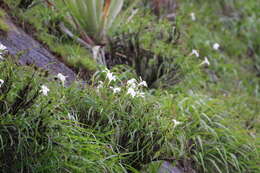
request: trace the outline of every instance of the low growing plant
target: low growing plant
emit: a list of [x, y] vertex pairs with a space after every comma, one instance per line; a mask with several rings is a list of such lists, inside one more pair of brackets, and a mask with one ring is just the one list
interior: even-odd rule
[[65, 17], [66, 20], [72, 27], [76, 34], [68, 30], [64, 25], [60, 25], [61, 30], [67, 34], [72, 37], [75, 35], [79, 35], [80, 38], [77, 39], [80, 43], [86, 46], [87, 48], [92, 50], [94, 58], [99, 63], [106, 65], [106, 62], [104, 52], [101, 47], [106, 44], [106, 40], [107, 34], [111, 28], [123, 6], [124, 0], [98, 0], [100, 1], [92, 0], [87, 1], [83, 0], [72, 0], [64, 1], [60, 0], [55, 2], [57, 7], [63, 9], [65, 5], [68, 16]]
[[[68, 90], [50, 78], [51, 82], [47, 82], [42, 73], [36, 72], [32, 67], [19, 67], [16, 62], [6, 58], [0, 61], [0, 154], [0, 169], [2, 173], [13, 172], [83, 172], [125, 172], [124, 166], [120, 162], [121, 156], [117, 155], [109, 146], [111, 145], [106, 138], [107, 134], [99, 134], [88, 128], [83, 124], [79, 125], [76, 121], [71, 120], [70, 112], [65, 103], [65, 99], [64, 95]], [[79, 88], [73, 88], [76, 90]]]

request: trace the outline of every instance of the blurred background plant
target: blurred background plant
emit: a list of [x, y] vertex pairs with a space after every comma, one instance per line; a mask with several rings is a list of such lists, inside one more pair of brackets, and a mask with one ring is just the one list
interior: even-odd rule
[[[66, 21], [73, 27], [73, 29], [77, 34], [70, 35], [73, 37], [75, 35], [79, 35], [81, 43], [84, 43], [85, 46], [93, 51], [93, 55], [97, 62], [101, 64], [106, 65], [106, 63], [103, 47], [106, 43], [107, 37], [107, 32], [112, 28], [112, 24], [115, 22], [116, 18], [121, 10], [124, 2], [124, 0], [103, 0], [99, 1], [93, 0], [88, 1], [78, 0], [79, 1], [72, 0], [67, 1], [55, 1], [55, 6], [61, 9], [65, 7], [68, 12], [69, 16], [65, 17]], [[64, 25], [61, 25], [62, 30], [69, 35], [73, 33], [66, 29]]]
[[117, 16], [121, 10], [123, 5], [124, 0], [105, 0], [97, 1], [93, 0], [87, 1], [77, 0], [79, 1], [71, 0], [66, 1], [56, 1], [55, 4], [57, 7], [66, 8], [69, 14], [68, 18], [66, 18], [71, 25], [77, 32], [80, 36], [88, 45], [93, 46], [100, 45], [104, 45], [106, 41], [107, 33], [116, 19]]

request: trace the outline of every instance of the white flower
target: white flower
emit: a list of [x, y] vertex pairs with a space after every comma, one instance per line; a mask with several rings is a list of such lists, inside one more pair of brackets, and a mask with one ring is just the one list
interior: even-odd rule
[[74, 121], [78, 120], [77, 119], [75, 115], [68, 113], [68, 119]]
[[143, 81], [139, 83], [138, 86], [141, 86], [148, 87], [147, 83], [145, 82], [147, 81]]
[[7, 49], [4, 45], [0, 43], [0, 49], [1, 53], [2, 51], [6, 51]]
[[3, 56], [2, 56], [4, 51], [8, 50], [7, 49], [4, 45], [0, 43], [0, 60], [4, 60]]
[[114, 94], [119, 93], [121, 90], [121, 88], [117, 87], [113, 88], [115, 87], [110, 87], [110, 89], [112, 89]]
[[50, 91], [48, 87], [44, 85], [42, 85], [41, 88], [40, 92], [44, 95], [47, 96], [49, 91]]
[[196, 20], [196, 17], [194, 12], [193, 12], [191, 13], [190, 14], [191, 20], [194, 21]]
[[127, 85], [131, 87], [132, 88], [136, 88], [136, 83], [137, 83], [136, 79], [133, 78], [127, 81]]
[[116, 81], [116, 76], [114, 76], [112, 72], [109, 71], [111, 70], [106, 69], [101, 72], [104, 72], [106, 73], [106, 78], [108, 78], [110, 84], [111, 81]]
[[66, 76], [62, 75], [64, 74], [58, 73], [57, 77], [60, 81], [61, 80], [62, 83], [64, 84], [66, 80]]
[[109, 71], [111, 70], [106, 69], [101, 72], [107, 73], [106, 74], [106, 78], [108, 78], [109, 82], [114, 81], [116, 81], [116, 76], [114, 76], [112, 72]]
[[109, 82], [114, 81], [116, 81], [116, 77], [114, 76], [112, 72], [108, 72], [107, 75], [108, 80], [109, 78]]
[[0, 89], [4, 83], [4, 80], [0, 79]]
[[194, 56], [199, 57], [199, 54], [197, 50], [193, 49], [191, 55], [196, 55]]
[[220, 46], [218, 43], [214, 43], [213, 48], [214, 50], [218, 50]]
[[209, 66], [210, 64], [210, 63], [207, 57], [205, 57], [204, 61], [199, 65], [205, 65]]
[[127, 94], [131, 95], [133, 99], [135, 97], [137, 93], [136, 92], [133, 88], [128, 88]]
[[174, 119], [172, 120], [174, 124], [174, 128], [179, 125], [183, 123], [178, 121]]

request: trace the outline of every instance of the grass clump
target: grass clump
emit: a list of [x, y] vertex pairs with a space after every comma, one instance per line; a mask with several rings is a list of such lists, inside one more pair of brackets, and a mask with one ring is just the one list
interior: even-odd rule
[[[87, 91], [81, 91], [78, 93], [70, 93], [69, 98], [72, 98], [72, 108], [75, 112], [79, 121], [102, 133], [113, 132], [109, 137], [114, 145], [114, 150], [126, 156], [123, 162], [139, 170], [145, 165], [149, 165], [157, 161], [169, 160], [174, 161], [178, 167], [184, 167], [185, 171], [214, 172], [243, 172], [248, 171], [257, 172], [258, 157], [259, 155], [256, 144], [252, 138], [248, 135], [246, 130], [241, 130], [239, 126], [230, 126], [229, 124], [232, 119], [227, 117], [229, 110], [223, 107], [219, 109], [218, 104], [224, 105], [220, 100], [211, 98], [203, 95], [192, 93], [188, 95], [172, 95], [159, 92], [154, 96], [149, 93], [144, 91], [144, 97], [131, 98], [127, 93], [129, 87], [124, 80], [125, 73], [116, 80], [110, 83], [107, 79], [104, 81], [100, 78], [95, 78], [99, 89], [89, 87]], [[120, 93], [113, 93], [113, 88], [120, 88]], [[72, 97], [77, 94], [80, 97]], [[102, 87], [100, 85], [101, 81]]]
[[[146, 83], [133, 79], [129, 80], [127, 72], [121, 74], [105, 70], [96, 74], [92, 84], [81, 89], [76, 83], [69, 88], [65, 88], [50, 76], [46, 79], [38, 72], [33, 72], [31, 67], [19, 67], [9, 60], [5, 60], [0, 67], [3, 72], [0, 77], [4, 82], [1, 88], [0, 107], [1, 117], [1, 169], [5, 171], [11, 169], [15, 171], [30, 171], [37, 172], [54, 170], [60, 172], [67, 170], [74, 172], [123, 172], [127, 170], [135, 171], [140, 170], [146, 165], [150, 165], [156, 161], [171, 160], [179, 167], [183, 167], [187, 170], [194, 170], [202, 172], [240, 172], [257, 170], [257, 162], [258, 154], [255, 144], [244, 130], [238, 130], [239, 127], [228, 125], [231, 120], [227, 118], [228, 110], [219, 112], [220, 100], [192, 93], [188, 95], [175, 95], [158, 91], [152, 95], [145, 89]], [[42, 85], [49, 88], [48, 95], [44, 95]], [[131, 95], [130, 88], [134, 90], [137, 95]]]
[[[0, 67], [1, 71], [0, 78], [5, 82], [1, 85], [0, 92], [0, 137], [1, 141], [0, 162], [0, 167], [2, 172], [44, 172], [52, 171], [57, 172], [112, 172], [123, 172], [124, 169], [118, 161], [120, 157], [109, 148], [104, 137], [106, 134], [98, 135], [92, 130], [88, 128], [82, 128], [76, 123], [71, 121], [63, 99], [57, 99], [63, 97], [64, 90], [60, 89], [61, 86], [53, 84], [48, 85], [46, 80], [38, 72], [34, 72], [32, 68], [24, 67], [19, 67], [8, 60], [3, 61], [5, 62], [0, 62]], [[49, 95], [44, 95], [42, 85], [47, 85], [50, 89]]]
[[[175, 110], [177, 115], [182, 119], [184, 119], [185, 125], [183, 125], [183, 129], [179, 131], [174, 142], [170, 144], [174, 146], [177, 155], [187, 160], [185, 163], [191, 166], [195, 164], [195, 170], [199, 170], [199, 172], [257, 172], [258, 168], [257, 168], [259, 153], [258, 155], [257, 147], [252, 138], [248, 135], [246, 131], [235, 125], [230, 126], [230, 124], [233, 120], [225, 115], [229, 113], [225, 108], [219, 109], [218, 105], [222, 102], [217, 99], [213, 99], [202, 95], [192, 93], [187, 96], [184, 96], [177, 99], [175, 104], [178, 104]], [[222, 110], [222, 112], [218, 111]]]

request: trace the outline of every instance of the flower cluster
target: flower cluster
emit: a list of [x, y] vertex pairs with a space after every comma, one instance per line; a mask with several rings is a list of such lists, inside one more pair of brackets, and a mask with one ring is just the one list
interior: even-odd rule
[[[40, 91], [44, 96], [47, 96], [50, 90], [46, 85], [42, 85]], [[64, 74], [59, 73], [56, 75], [56, 79], [57, 78], [61, 81], [62, 85], [64, 85], [66, 80], [66, 78], [67, 76], [62, 75]]]
[[49, 91], [50, 91], [48, 87], [46, 85], [42, 85], [41, 88], [40, 92], [45, 96], [47, 96]]
[[140, 83], [138, 83], [136, 79], [132, 78], [134, 79], [131, 79], [127, 81], [127, 85], [128, 89], [127, 90], [127, 94], [131, 96], [132, 98], [137, 97], [144, 97], [145, 93], [144, 95], [144, 92], [140, 92], [138, 89], [140, 88], [138, 87], [147, 87], [147, 85], [146, 81], [142, 81], [142, 79]]
[[[210, 64], [210, 62], [207, 57], [204, 57], [204, 60], [201, 64], [200, 62], [201, 67], [202, 65], [209, 66]], [[191, 53], [190, 52], [189, 56], [195, 55], [196, 57], [200, 57], [200, 55], [198, 51], [194, 49], [193, 49]], [[218, 43], [214, 43], [212, 47], [213, 49], [217, 51], [218, 49], [219, 51], [220, 45]]]
[[[108, 87], [112, 90], [113, 94], [118, 94], [121, 92], [126, 91], [126, 95], [128, 95], [132, 97], [133, 98], [138, 97], [142, 97], [142, 99], [145, 95], [145, 93], [140, 91], [142, 87], [148, 87], [146, 81], [144, 81], [141, 79], [139, 83], [136, 79], [132, 78], [126, 82], [126, 86], [125, 84], [122, 86], [110, 86]], [[101, 72], [106, 74], [106, 80], [108, 80], [108, 85], [111, 85], [112, 80], [113, 81], [115, 82], [120, 80], [109, 70], [107, 69], [106, 69]], [[104, 87], [104, 82], [102, 81], [97, 82], [99, 83], [96, 89], [100, 89]]]

